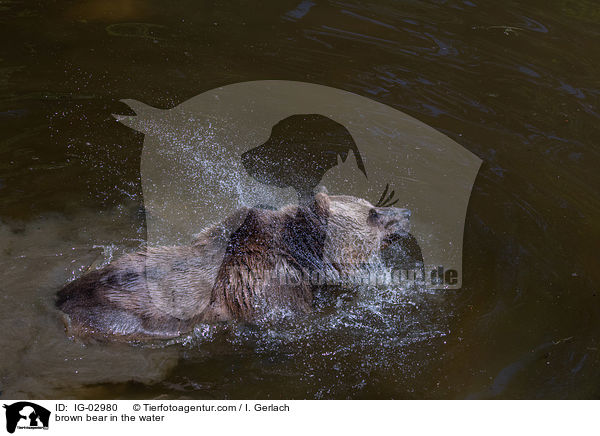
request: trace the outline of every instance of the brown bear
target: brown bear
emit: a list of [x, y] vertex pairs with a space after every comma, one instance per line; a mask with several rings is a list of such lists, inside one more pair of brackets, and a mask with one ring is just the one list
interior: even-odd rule
[[350, 274], [397, 237], [408, 234], [410, 211], [393, 207], [376, 207], [365, 200], [350, 196], [331, 196], [321, 191], [305, 204], [287, 206], [278, 210], [240, 208], [234, 215], [198, 234], [189, 246], [165, 247], [148, 247], [142, 251], [125, 255], [99, 270], [93, 271], [70, 283], [58, 292], [56, 305], [63, 313], [68, 333], [76, 337], [119, 340], [140, 340], [173, 338], [189, 332], [198, 324], [234, 320], [254, 323], [270, 313], [299, 314], [311, 312], [316, 285], [305, 277], [333, 273], [343, 276]]

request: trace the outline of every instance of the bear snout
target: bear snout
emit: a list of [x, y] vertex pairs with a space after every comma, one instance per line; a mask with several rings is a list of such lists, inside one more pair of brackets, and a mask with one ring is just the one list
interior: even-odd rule
[[407, 209], [391, 207], [375, 207], [370, 210], [369, 217], [369, 222], [374, 225], [382, 229], [387, 233], [408, 232], [409, 230], [409, 222], [411, 214], [411, 211]]

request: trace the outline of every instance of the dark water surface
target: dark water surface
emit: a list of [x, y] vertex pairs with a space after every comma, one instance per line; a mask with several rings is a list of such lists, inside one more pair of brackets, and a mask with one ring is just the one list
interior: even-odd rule
[[[600, 4], [594, 0], [494, 1], [465, 0], [350, 2], [291, 1], [249, 2], [105, 0], [39, 1], [0, 1], [0, 197], [0, 345], [0, 397], [159, 398], [598, 398], [600, 394], [600, 262], [600, 106]], [[338, 309], [275, 331], [245, 327], [201, 327], [182, 343], [157, 347], [122, 345], [83, 345], [66, 338], [53, 307], [53, 295], [65, 283], [97, 263], [139, 246], [145, 237], [139, 166], [143, 136], [117, 123], [110, 113], [132, 113], [118, 99], [129, 98], [168, 109], [202, 92], [233, 82], [279, 79], [311, 82], [347, 90], [404, 111], [447, 135], [484, 160], [472, 193], [465, 227], [462, 290], [418, 293], [367, 289], [357, 301], [340, 301]]]

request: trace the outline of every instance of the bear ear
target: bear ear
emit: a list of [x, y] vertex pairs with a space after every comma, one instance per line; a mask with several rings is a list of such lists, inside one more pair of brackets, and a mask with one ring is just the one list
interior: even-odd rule
[[318, 216], [326, 218], [330, 215], [330, 208], [331, 202], [329, 197], [326, 192], [320, 192], [315, 195], [312, 203], [311, 208]]

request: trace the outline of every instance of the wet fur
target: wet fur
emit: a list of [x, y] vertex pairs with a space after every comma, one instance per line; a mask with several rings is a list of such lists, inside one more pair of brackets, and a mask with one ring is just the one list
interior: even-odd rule
[[242, 208], [226, 220], [200, 233], [190, 246], [170, 247], [150, 247], [142, 251], [123, 256], [100, 270], [91, 272], [70, 283], [57, 294], [56, 306], [63, 312], [68, 332], [72, 336], [132, 340], [144, 340], [154, 338], [173, 338], [190, 331], [199, 323], [235, 320], [252, 322], [274, 310], [306, 314], [312, 309], [313, 287], [305, 281], [284, 284], [259, 278], [263, 272], [276, 270], [298, 278], [304, 273], [334, 269], [343, 275], [377, 251], [388, 234], [379, 223], [369, 223], [369, 213], [374, 207], [364, 200], [346, 196], [332, 196], [320, 192], [310, 204], [274, 210]]

